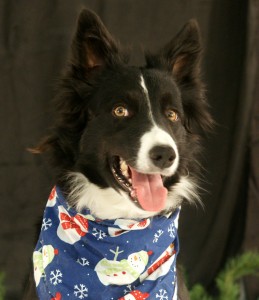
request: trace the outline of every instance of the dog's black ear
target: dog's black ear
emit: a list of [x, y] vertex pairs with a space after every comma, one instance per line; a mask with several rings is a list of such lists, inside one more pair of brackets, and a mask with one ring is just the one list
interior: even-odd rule
[[93, 12], [84, 8], [80, 14], [78, 21], [77, 28], [72, 44], [72, 63], [75, 68], [87, 71], [100, 67], [118, 62], [120, 60], [119, 49], [118, 45], [106, 28], [99, 17]]
[[200, 69], [201, 55], [202, 53], [201, 38], [199, 27], [196, 20], [190, 20], [174, 38], [163, 48], [155, 55], [148, 53], [146, 54], [147, 68], [156, 68], [166, 70], [172, 75], [181, 91], [184, 111], [186, 116], [185, 123], [186, 128], [191, 132], [196, 124], [204, 130], [210, 130], [213, 125], [213, 121], [208, 110], [208, 106], [205, 97], [204, 86], [201, 80]]
[[169, 69], [178, 83], [182, 83], [190, 81], [198, 77], [200, 72], [200, 59], [202, 50], [200, 32], [198, 24], [196, 20], [190, 20], [170, 43], [166, 45], [162, 51], [161, 55], [165, 60]]
[[199, 75], [200, 68], [201, 44], [200, 32], [198, 24], [196, 20], [190, 20], [174, 38], [163, 48], [155, 55], [148, 53], [146, 55], [147, 66], [153, 68], [151, 67], [166, 69], [172, 74], [177, 82], [181, 84], [185, 81], [191, 80]]

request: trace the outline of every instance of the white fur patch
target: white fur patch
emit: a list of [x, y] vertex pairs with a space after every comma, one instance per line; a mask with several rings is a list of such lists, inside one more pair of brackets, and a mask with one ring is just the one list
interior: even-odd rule
[[[165, 131], [161, 129], [156, 125], [151, 128], [151, 130], [145, 133], [141, 138], [140, 144], [140, 148], [137, 157], [137, 169], [139, 172], [152, 174], [153, 173], [159, 173], [165, 176], [169, 176], [173, 175], [176, 171], [179, 164], [179, 155], [177, 146], [175, 142], [171, 136]], [[149, 155], [150, 150], [156, 146], [167, 146], [172, 147], [174, 151], [176, 156], [173, 164], [169, 167], [162, 170], [158, 167], [154, 165]]]
[[[68, 174], [68, 179], [71, 185], [71, 191], [68, 197], [71, 203], [76, 203], [74, 205], [78, 212], [87, 207], [95, 217], [102, 219], [132, 218], [148, 218], [160, 213], [158, 212], [150, 212], [142, 209], [135, 205], [127, 193], [122, 191], [118, 192], [112, 188], [101, 188], [94, 184], [89, 182], [89, 180], [81, 173], [76, 172]], [[168, 194], [167, 204], [164, 211], [173, 210], [181, 204], [183, 198], [186, 198], [189, 202], [194, 203], [195, 201], [200, 201], [197, 192], [197, 187], [191, 179], [187, 177], [182, 177], [180, 180]]]
[[198, 190], [199, 188], [195, 182], [195, 181], [190, 178], [187, 176], [182, 176], [179, 182], [174, 185], [171, 191], [169, 191], [168, 196], [168, 200], [167, 207], [174, 209], [179, 206], [182, 202], [183, 198], [185, 199], [192, 204], [196, 204], [197, 203], [201, 205], [203, 205], [201, 200], [198, 194]]

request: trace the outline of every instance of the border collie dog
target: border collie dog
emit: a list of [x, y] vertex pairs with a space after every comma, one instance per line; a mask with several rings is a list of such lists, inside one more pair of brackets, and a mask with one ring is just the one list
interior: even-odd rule
[[199, 29], [195, 20], [189, 21], [175, 37], [157, 53], [146, 53], [146, 65], [140, 67], [128, 66], [127, 57], [96, 14], [88, 10], [83, 10], [79, 17], [77, 28], [72, 44], [71, 58], [66, 71], [61, 80], [55, 102], [55, 121], [49, 133], [33, 151], [37, 153], [47, 152], [56, 177], [56, 185], [52, 190], [45, 209], [39, 239], [33, 254], [34, 274], [34, 286], [37, 290], [37, 296], [30, 290], [27, 299], [111, 299], [189, 299], [186, 290], [177, 276], [176, 262], [179, 246], [177, 231], [179, 214], [182, 201], [200, 201], [197, 191], [197, 180], [198, 170], [196, 156], [199, 151], [199, 134], [210, 129], [213, 122], [209, 113], [200, 76], [200, 64], [201, 50]]

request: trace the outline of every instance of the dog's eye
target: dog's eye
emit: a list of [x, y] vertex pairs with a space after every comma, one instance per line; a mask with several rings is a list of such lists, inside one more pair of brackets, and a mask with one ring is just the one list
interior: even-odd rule
[[120, 118], [127, 117], [129, 116], [129, 112], [128, 109], [121, 105], [119, 106], [114, 107], [112, 112], [114, 116]]
[[167, 111], [166, 109], [166, 113], [165, 111], [166, 116], [170, 121], [175, 122], [179, 120], [178, 114], [173, 110], [172, 109], [168, 109]]

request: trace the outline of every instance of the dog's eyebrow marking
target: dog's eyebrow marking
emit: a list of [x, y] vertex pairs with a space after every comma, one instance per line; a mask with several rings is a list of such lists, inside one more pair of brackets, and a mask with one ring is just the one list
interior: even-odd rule
[[146, 97], [149, 113], [150, 120], [151, 120], [154, 125], [155, 123], [152, 112], [151, 103], [150, 101], [148, 89], [147, 89], [143, 75], [141, 75], [140, 78], [140, 84], [143, 90]]

